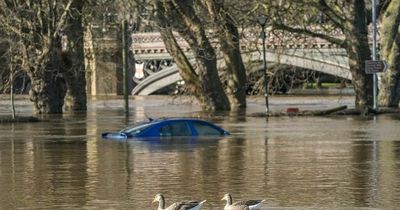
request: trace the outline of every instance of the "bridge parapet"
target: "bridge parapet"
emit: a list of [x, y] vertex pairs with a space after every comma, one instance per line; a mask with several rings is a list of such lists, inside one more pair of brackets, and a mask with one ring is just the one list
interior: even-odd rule
[[[159, 32], [152, 32], [150, 33], [136, 33], [131, 36], [133, 41], [131, 47], [132, 52], [135, 54], [136, 58], [145, 60], [149, 59], [160, 58], [171, 58], [169, 55], [164, 43]], [[269, 37], [265, 47], [268, 49], [312, 49], [339, 48], [339, 47], [322, 39], [317, 38], [299, 39], [292, 38], [291, 40], [283, 40], [278, 35], [274, 34]], [[248, 52], [257, 51], [261, 49], [262, 41], [253, 33], [249, 32], [241, 39], [240, 45], [242, 52]], [[187, 42], [175, 32], [178, 44], [182, 48], [184, 52], [190, 54], [189, 57], [191, 57], [191, 49]]]

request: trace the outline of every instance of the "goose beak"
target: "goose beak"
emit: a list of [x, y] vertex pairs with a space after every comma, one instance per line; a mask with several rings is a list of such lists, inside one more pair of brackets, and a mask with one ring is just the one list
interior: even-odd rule
[[157, 202], [157, 198], [153, 198], [155, 199], [151, 202], [153, 203]]

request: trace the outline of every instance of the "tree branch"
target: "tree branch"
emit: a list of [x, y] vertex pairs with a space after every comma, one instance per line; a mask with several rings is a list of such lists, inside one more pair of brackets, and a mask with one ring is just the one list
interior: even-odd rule
[[312, 31], [305, 28], [297, 28], [288, 26], [283, 24], [275, 23], [274, 22], [273, 27], [274, 29], [278, 29], [287, 31], [293, 33], [302, 34], [323, 39], [333, 44], [335, 44], [343, 48], [346, 48], [346, 44], [345, 40], [344, 40], [330, 36], [325, 34]]
[[318, 3], [314, 3], [314, 6], [320, 10], [322, 12], [332, 21], [335, 26], [343, 30], [344, 29], [344, 25], [345, 19], [343, 18], [338, 14], [327, 4], [325, 0], [319, 0]]
[[73, 0], [69, 0], [68, 4], [67, 4], [65, 9], [64, 10], [64, 11], [59, 20], [57, 26], [56, 26], [54, 31], [53, 34], [53, 38], [57, 37], [61, 29], [65, 24], [67, 18], [68, 12], [69, 14], [71, 3], [72, 5]]

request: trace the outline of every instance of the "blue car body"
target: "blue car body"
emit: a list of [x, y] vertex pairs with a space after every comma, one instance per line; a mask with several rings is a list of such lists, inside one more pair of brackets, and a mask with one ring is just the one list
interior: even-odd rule
[[206, 121], [197, 119], [177, 118], [168, 118], [164, 119], [159, 119], [142, 122], [137, 123], [122, 130], [118, 132], [110, 132], [102, 133], [102, 137], [108, 139], [117, 139], [140, 138], [163, 137], [172, 137], [183, 136], [187, 137], [210, 136], [221, 136], [230, 135], [228, 132], [218, 126]]

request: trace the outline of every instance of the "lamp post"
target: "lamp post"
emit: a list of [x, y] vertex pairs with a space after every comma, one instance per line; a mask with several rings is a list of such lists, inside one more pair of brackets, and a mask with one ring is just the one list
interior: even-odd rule
[[127, 20], [123, 20], [121, 25], [122, 37], [122, 58], [123, 78], [123, 90], [125, 106], [125, 112], [126, 116], [129, 116], [129, 97], [128, 88], [129, 90], [128, 83], [128, 67], [129, 69], [128, 58], [129, 47], [128, 44], [128, 24]]
[[269, 111], [268, 92], [268, 75], [266, 57], [266, 30], [265, 32], [266, 26], [267, 18], [265, 15], [261, 15], [257, 17], [257, 20], [261, 27], [262, 27], [262, 31], [260, 35], [262, 39], [263, 45], [263, 61], [264, 79], [264, 85], [265, 101], [265, 106], [267, 114]]

